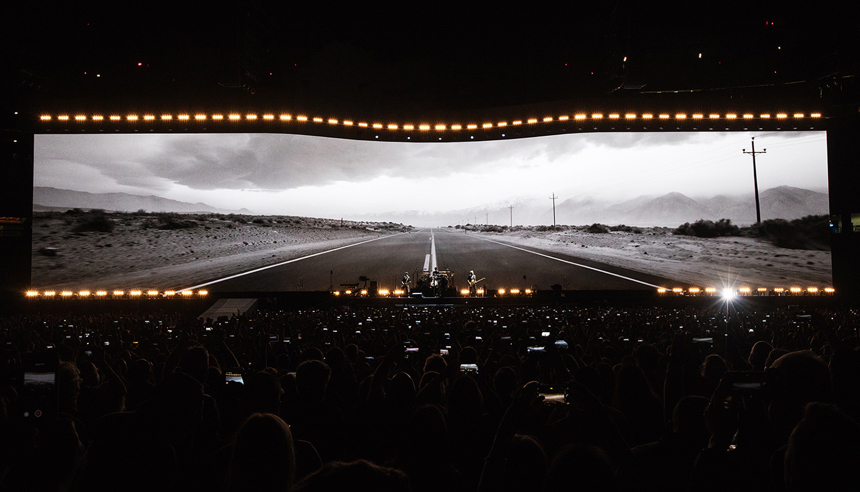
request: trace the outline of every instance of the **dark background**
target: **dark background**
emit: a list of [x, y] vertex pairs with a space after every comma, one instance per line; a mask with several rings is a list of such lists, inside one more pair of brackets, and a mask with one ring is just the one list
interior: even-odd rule
[[230, 103], [240, 110], [252, 101], [322, 113], [401, 114], [502, 107], [568, 100], [605, 100], [609, 97], [649, 97], [656, 91], [695, 91], [704, 98], [837, 98], [854, 85], [859, 42], [856, 18], [842, 4], [812, 3], [803, 8], [776, 1], [676, 2], [570, 2], [564, 5], [519, 4], [512, 8], [501, 4], [479, 5], [409, 2], [358, 2], [345, 6], [331, 2], [233, 1], [211, 1], [191, 7], [175, 1], [61, 3], [25, 2], [3, 17], [3, 93], [37, 101], [39, 107], [89, 106], [102, 110], [108, 105], [176, 108], [181, 102], [189, 106]]

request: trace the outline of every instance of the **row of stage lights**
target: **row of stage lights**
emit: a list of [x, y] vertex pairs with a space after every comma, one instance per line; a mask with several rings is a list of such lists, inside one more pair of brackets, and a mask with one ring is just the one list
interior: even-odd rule
[[153, 114], [103, 115], [70, 115], [66, 114], [54, 115], [44, 114], [40, 116], [40, 121], [45, 122], [56, 120], [62, 122], [72, 121], [82, 123], [90, 121], [98, 123], [106, 121], [134, 123], [140, 121], [169, 123], [174, 121], [203, 123], [208, 121], [221, 122], [287, 122], [312, 123], [395, 131], [450, 131], [505, 128], [511, 126], [532, 125], [542, 123], [565, 122], [572, 120], [576, 122], [629, 121], [643, 120], [674, 121], [724, 120], [729, 121], [739, 120], [800, 119], [808, 118], [817, 119], [822, 117], [821, 113], [762, 113], [758, 114], [746, 113], [741, 114], [731, 113], [722, 114], [718, 113], [674, 113], [640, 113], [579, 113], [571, 115], [549, 116], [508, 121], [462, 124], [442, 124], [384, 123], [331, 118], [313, 117], [301, 115], [265, 113], [193, 114], [162, 114], [157, 116]]
[[[406, 295], [406, 291], [399, 289], [392, 290], [386, 289], [379, 289], [375, 293], [367, 289], [360, 289], [354, 290], [349, 289], [342, 291], [333, 291], [331, 294], [337, 297], [342, 296], [351, 296], [366, 297], [370, 296], [383, 297], [402, 297]], [[532, 289], [521, 289], [517, 288], [507, 289], [501, 288], [494, 291], [485, 291], [482, 287], [476, 290], [476, 295], [482, 297], [486, 294], [497, 297], [508, 296], [531, 296], [533, 292]], [[458, 292], [461, 296], [468, 297], [470, 294], [469, 289], [462, 289]]]
[[[68, 290], [59, 291], [49, 290], [42, 291], [34, 290], [28, 290], [25, 295], [29, 298], [107, 298], [116, 299], [139, 298], [180, 298], [205, 297], [209, 294], [207, 290], [183, 290], [179, 291], [169, 290], [164, 291], [152, 290], [132, 290], [128, 291], [120, 290], [99, 290], [95, 291], [81, 290], [76, 292]], [[657, 288], [659, 295], [718, 296], [728, 297], [741, 296], [832, 295], [836, 292], [831, 286], [821, 289], [817, 287], [809, 287], [805, 289], [798, 287], [791, 287], [787, 289], [779, 287], [770, 289], [763, 287], [753, 289], [749, 287], [741, 287], [736, 290], [732, 289], [724, 289], [720, 291], [713, 287], [704, 288], [692, 287], [685, 289], [680, 287], [670, 288]], [[406, 294], [404, 290], [398, 289], [391, 290], [382, 288], [373, 293], [367, 289], [336, 291], [331, 292], [335, 296], [355, 296], [366, 297], [371, 295], [381, 297], [401, 297]], [[498, 297], [509, 296], [532, 295], [533, 290], [516, 288], [508, 289], [500, 288], [494, 291], [486, 291], [481, 288], [475, 293], [479, 296], [483, 296], [487, 293]], [[463, 296], [470, 296], [469, 289], [462, 289], [458, 292]]]
[[152, 298], [195, 298], [205, 297], [209, 294], [207, 290], [183, 290], [179, 291], [171, 290], [162, 291], [154, 290], [98, 290], [94, 291], [86, 290], [75, 291], [67, 290], [60, 291], [50, 290], [41, 291], [35, 290], [30, 290], [26, 292], [26, 298], [39, 298], [52, 299], [56, 298], [65, 299], [83, 299], [92, 298], [107, 299]]
[[763, 287], [753, 289], [750, 287], [741, 287], [737, 289], [727, 289], [719, 290], [713, 287], [708, 287], [703, 289], [696, 287], [691, 287], [687, 289], [677, 287], [672, 289], [664, 288], [660, 288], [656, 291], [661, 295], [688, 296], [720, 296], [724, 297], [747, 296], [803, 296], [832, 295], [835, 293], [835, 289], [831, 287], [820, 289], [817, 287], [809, 287], [805, 289], [800, 287], [783, 288], [779, 287], [770, 289]]

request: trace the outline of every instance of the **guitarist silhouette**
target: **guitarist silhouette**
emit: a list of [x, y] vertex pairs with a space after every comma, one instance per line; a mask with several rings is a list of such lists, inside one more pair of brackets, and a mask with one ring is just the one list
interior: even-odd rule
[[467, 277], [467, 280], [469, 284], [469, 290], [470, 296], [475, 296], [477, 293], [477, 284], [481, 281], [485, 280], [485, 278], [478, 279], [473, 270], [472, 269]]

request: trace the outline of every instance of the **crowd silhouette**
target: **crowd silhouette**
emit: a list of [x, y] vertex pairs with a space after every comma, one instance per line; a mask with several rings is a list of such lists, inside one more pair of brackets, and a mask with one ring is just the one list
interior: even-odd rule
[[4, 354], [0, 403], [0, 490], [115, 491], [315, 491], [319, 490], [464, 491], [583, 490], [738, 491], [850, 490], [860, 482], [860, 313], [850, 308], [755, 308], [738, 304], [733, 309], [586, 306], [502, 307], [334, 307], [282, 311], [270, 309], [214, 320], [167, 312], [72, 315], [30, 313], [0, 318]]

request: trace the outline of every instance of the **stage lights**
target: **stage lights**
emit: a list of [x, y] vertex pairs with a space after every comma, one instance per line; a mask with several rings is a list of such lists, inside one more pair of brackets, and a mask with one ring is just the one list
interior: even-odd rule
[[[822, 113], [787, 112], [755, 114], [751, 112], [737, 113], [689, 113], [615, 112], [611, 113], [595, 112], [589, 113], [581, 111], [556, 116], [548, 115], [539, 118], [515, 119], [492, 122], [462, 124], [455, 122], [417, 125], [418, 130], [439, 132], [458, 131], [463, 129], [491, 131], [511, 126], [564, 123], [572, 119], [580, 124], [591, 120], [595, 125], [605, 119], [632, 122], [639, 120], [650, 123], [654, 120], [665, 121], [674, 120], [680, 124], [689, 120], [696, 122], [702, 119], [751, 122], [756, 119], [763, 121], [774, 117], [781, 120], [791, 118], [796, 119], [822, 119]], [[186, 113], [142, 114], [110, 115], [107, 119], [113, 122], [137, 123], [141, 121], [151, 124], [160, 122], [168, 124], [175, 121], [204, 124], [210, 121], [219, 122], [226, 120], [236, 123], [245, 122], [256, 125], [310, 121], [331, 126], [370, 128], [392, 132], [403, 130], [412, 131], [416, 129], [416, 124], [393, 122], [386, 123], [354, 122], [356, 120], [304, 115], [293, 116], [287, 113], [276, 114], [272, 112], [259, 113], [217, 113], [196, 112]], [[102, 114], [78, 114], [71, 116], [67, 114], [40, 114], [37, 121], [44, 125], [51, 125], [57, 122], [64, 124], [73, 122], [80, 125], [94, 125], [103, 123], [106, 118]], [[217, 127], [209, 127], [204, 129], [217, 131]], [[599, 130], [599, 126], [594, 126], [594, 130]]]
[[[776, 287], [772, 288], [762, 287], [753, 288], [748, 286], [742, 286], [736, 289], [726, 288], [720, 291], [721, 297], [725, 297], [730, 291], [733, 297], [768, 296], [780, 296], [784, 295], [805, 296], [831, 295], [835, 293], [835, 289], [831, 287], [820, 288], [816, 286], [812, 286], [805, 288], [795, 286], [788, 289], [781, 287]], [[659, 287], [656, 292], [660, 295], [666, 295], [671, 294], [677, 296], [716, 296], [719, 290], [714, 287], [707, 287], [703, 289], [696, 287], [690, 287], [686, 289], [678, 287], [672, 288]]]
[[[163, 295], [160, 291], [153, 289], [148, 290], [138, 289], [134, 289], [126, 290], [122, 289], [108, 290], [97, 290], [94, 292], [88, 289], [83, 289], [76, 292], [69, 289], [63, 289], [58, 295], [56, 290], [47, 290], [43, 292], [33, 289], [25, 291], [25, 296], [31, 298], [50, 298], [58, 296], [63, 299], [86, 298], [93, 296], [100, 298], [121, 299], [136, 299], [145, 297], [156, 298]], [[207, 290], [202, 289], [197, 291], [189, 290], [184, 290], [179, 292], [171, 290], [164, 291], [163, 297], [172, 297], [178, 295], [186, 298], [194, 296], [200, 297], [204, 297], [209, 294]]]

